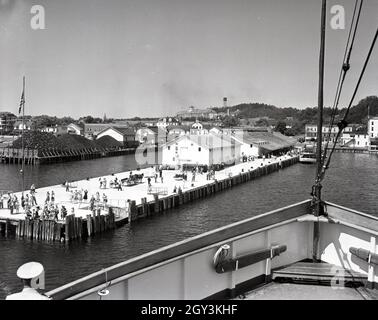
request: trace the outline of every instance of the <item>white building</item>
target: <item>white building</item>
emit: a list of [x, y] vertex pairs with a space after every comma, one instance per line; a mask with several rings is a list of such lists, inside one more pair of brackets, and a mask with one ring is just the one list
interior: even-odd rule
[[157, 127], [160, 128], [165, 129], [169, 126], [178, 126], [180, 124], [178, 120], [170, 117], [171, 118], [163, 118], [159, 119], [157, 123], [156, 124]]
[[378, 117], [370, 117], [368, 121], [368, 127], [369, 145], [369, 151], [378, 152]]
[[191, 125], [190, 134], [193, 135], [200, 135], [209, 134], [209, 130], [207, 126], [205, 126], [201, 123], [197, 121]]
[[365, 133], [358, 133], [352, 132], [354, 133], [343, 133], [341, 139], [341, 144], [343, 147], [360, 148], [368, 148], [370, 140], [368, 135], [365, 131]]
[[102, 137], [109, 136], [116, 140], [117, 141], [123, 143], [124, 145], [133, 146], [135, 145], [135, 133], [134, 129], [130, 128], [118, 127], [109, 127], [111, 128], [107, 128], [102, 131], [97, 135], [96, 139], [100, 139]]
[[168, 142], [162, 147], [162, 165], [177, 166], [188, 165], [209, 166], [215, 164], [228, 163], [232, 163], [240, 159], [240, 143], [236, 142], [236, 141], [224, 136], [208, 135], [183, 135]]
[[31, 120], [26, 120], [24, 121], [24, 125], [22, 125], [22, 120], [16, 120], [14, 124], [14, 130], [18, 131], [22, 131], [22, 127], [25, 130], [31, 130], [33, 124]]
[[275, 155], [288, 151], [294, 147], [296, 140], [278, 133], [260, 132], [249, 132], [245, 131], [245, 132], [233, 134], [230, 138], [234, 139], [241, 144], [240, 151], [240, 157], [255, 157], [268, 154], [272, 154]]
[[55, 134], [53, 135], [59, 136], [63, 134], [66, 134], [68, 129], [67, 130], [67, 126], [57, 125], [53, 126], [47, 126], [42, 129], [41, 128], [41, 132], [45, 132]]
[[368, 134], [370, 138], [377, 138], [378, 136], [378, 117], [370, 117], [368, 121]]
[[83, 127], [82, 127], [79, 125], [72, 123], [67, 126], [67, 133], [70, 134], [79, 135], [83, 135], [83, 131], [84, 131]]

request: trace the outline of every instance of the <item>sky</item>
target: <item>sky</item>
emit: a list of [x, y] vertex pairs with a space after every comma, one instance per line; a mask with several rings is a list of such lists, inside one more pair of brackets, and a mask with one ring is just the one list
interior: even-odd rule
[[[321, 0], [64, 0], [0, 0], [0, 111], [17, 112], [22, 90], [22, 76], [26, 77], [26, 114], [36, 115], [44, 114], [77, 118], [84, 115], [103, 116], [118, 118], [172, 115], [191, 106], [202, 108], [222, 106], [222, 97], [228, 97], [229, 105], [253, 102], [260, 102], [283, 107], [305, 108], [317, 106], [317, 95]], [[355, 0], [328, 0], [327, 17], [325, 83], [324, 105], [332, 105]], [[341, 101], [341, 107], [348, 103], [378, 24], [378, 0], [365, 0], [349, 71]], [[375, 48], [355, 102], [369, 95], [378, 95], [378, 48]], [[330, 26], [333, 5], [342, 5], [345, 9], [346, 28], [334, 30]], [[42, 5], [45, 10], [45, 30], [34, 30], [30, 27], [34, 15], [30, 12], [33, 5]]]

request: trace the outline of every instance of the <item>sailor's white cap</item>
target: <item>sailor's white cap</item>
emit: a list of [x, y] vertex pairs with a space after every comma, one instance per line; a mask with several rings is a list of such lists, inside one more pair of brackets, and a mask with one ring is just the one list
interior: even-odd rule
[[19, 267], [17, 271], [17, 276], [22, 279], [32, 279], [39, 276], [44, 270], [43, 265], [37, 262], [28, 262]]

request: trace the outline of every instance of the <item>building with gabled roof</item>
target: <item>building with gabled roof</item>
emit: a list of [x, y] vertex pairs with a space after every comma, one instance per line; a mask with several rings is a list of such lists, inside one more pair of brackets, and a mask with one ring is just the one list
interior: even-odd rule
[[127, 127], [119, 127], [113, 126], [108, 128], [107, 128], [97, 134], [96, 139], [100, 139], [100, 138], [105, 136], [109, 136], [113, 138], [117, 141], [128, 147], [133, 147], [137, 145], [135, 137], [136, 136], [136, 132], [133, 128]]
[[221, 135], [215, 135], [209, 134], [207, 135], [183, 135], [167, 142], [167, 143], [162, 146], [162, 164], [176, 167], [186, 165], [209, 166], [217, 164], [229, 164], [234, 163], [240, 159], [240, 143], [228, 137]]
[[80, 135], [84, 135], [84, 126], [82, 124], [78, 124], [72, 123], [67, 126], [67, 133], [69, 134]]
[[260, 132], [249, 132], [245, 131], [231, 136], [231, 138], [237, 140], [241, 145], [241, 157], [247, 156], [247, 157], [251, 156], [255, 157], [263, 155], [272, 154], [278, 154], [292, 149], [296, 142], [296, 140], [278, 133]]

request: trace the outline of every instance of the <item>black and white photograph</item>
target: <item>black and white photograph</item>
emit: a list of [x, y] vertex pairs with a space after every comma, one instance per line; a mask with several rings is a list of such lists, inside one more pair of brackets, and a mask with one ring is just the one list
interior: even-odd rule
[[132, 314], [136, 320], [151, 316], [156, 319], [238, 316], [247, 303], [263, 300], [378, 300], [378, 0], [0, 0], [0, 299], [5, 306], [14, 300], [69, 300], [127, 300], [137, 302]]

